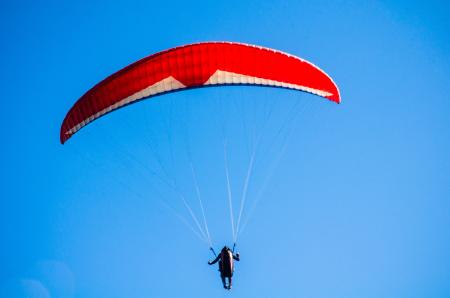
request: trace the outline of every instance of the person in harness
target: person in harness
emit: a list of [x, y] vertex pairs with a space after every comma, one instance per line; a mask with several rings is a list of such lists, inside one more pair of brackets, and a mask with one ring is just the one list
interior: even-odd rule
[[[232, 278], [234, 270], [234, 260], [240, 261], [240, 256], [238, 252], [234, 255], [232, 250], [226, 246], [224, 246], [219, 254], [213, 261], [208, 261], [208, 265], [213, 265], [219, 261], [219, 269], [221, 276], [222, 283], [224, 288], [230, 290], [232, 286]], [[228, 285], [226, 280], [228, 277]]]

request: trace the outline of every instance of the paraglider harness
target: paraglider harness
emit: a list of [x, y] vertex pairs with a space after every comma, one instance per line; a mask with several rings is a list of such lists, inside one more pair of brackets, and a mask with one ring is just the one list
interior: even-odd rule
[[217, 262], [218, 259], [219, 263], [219, 270], [221, 274], [222, 278], [227, 277], [231, 278], [233, 274], [234, 270], [233, 259], [239, 260], [239, 255], [236, 259], [234, 253], [236, 245], [234, 242], [233, 247], [231, 251], [228, 247], [226, 251], [222, 250], [219, 257], [216, 253], [212, 247], [210, 247], [210, 249], [214, 255], [215, 259], [213, 263]]

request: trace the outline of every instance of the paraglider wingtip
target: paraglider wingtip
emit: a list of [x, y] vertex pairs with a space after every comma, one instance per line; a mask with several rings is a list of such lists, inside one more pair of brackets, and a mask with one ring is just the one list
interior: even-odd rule
[[331, 101], [337, 103], [337, 104], [341, 104], [341, 97], [336, 85], [337, 93], [333, 94], [330, 95], [325, 98], [327, 98]]
[[63, 135], [61, 133], [60, 138], [60, 144], [63, 145], [64, 145], [64, 144], [66, 140], [65, 140]]
[[340, 91], [337, 85], [335, 85], [336, 89], [336, 94], [333, 95], [332, 100], [336, 102], [337, 104], [341, 104], [342, 100], [341, 98]]
[[60, 136], [60, 144], [63, 145], [64, 145], [66, 141], [71, 137], [66, 135], [64, 135], [61, 131]]

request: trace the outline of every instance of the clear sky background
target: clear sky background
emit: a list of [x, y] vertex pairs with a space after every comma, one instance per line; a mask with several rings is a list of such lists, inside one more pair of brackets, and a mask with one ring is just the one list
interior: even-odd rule
[[[4, 1], [0, 3], [0, 83], [1, 87], [0, 116], [0, 297], [7, 297], [309, 297], [450, 297], [450, 36], [450, 5], [445, 1], [124, 1], [44, 1]], [[70, 106], [90, 87], [113, 72], [146, 55], [178, 45], [209, 40], [239, 41], [275, 48], [305, 58], [327, 71], [340, 87], [343, 103], [336, 105], [314, 96], [286, 90], [253, 87], [213, 88], [175, 93], [122, 109], [90, 125], [63, 146], [59, 142], [59, 127]], [[217, 270], [205, 264], [212, 254], [177, 216], [190, 219], [176, 195], [143, 170], [141, 162], [155, 169], [155, 158], [143, 144], [149, 142], [157, 143], [156, 151], [189, 198], [199, 217], [186, 156], [189, 147], [183, 141], [188, 136], [215, 247], [232, 244], [228, 215], [220, 125], [226, 125], [236, 210], [253, 136], [263, 131], [268, 152], [261, 154], [250, 185], [246, 218], [250, 219], [237, 244], [243, 260], [237, 266], [233, 291], [223, 291]], [[283, 149], [283, 140], [271, 147], [268, 142], [298, 99], [308, 102], [290, 125], [292, 132], [277, 167], [272, 171], [270, 164]], [[275, 112], [268, 129], [261, 129], [261, 110], [272, 102]], [[265, 191], [252, 216], [248, 213], [263, 184]], [[274, 174], [267, 185], [263, 182], [266, 173]], [[169, 210], [162, 202], [170, 202], [176, 212]], [[171, 161], [170, 146], [176, 159]]]

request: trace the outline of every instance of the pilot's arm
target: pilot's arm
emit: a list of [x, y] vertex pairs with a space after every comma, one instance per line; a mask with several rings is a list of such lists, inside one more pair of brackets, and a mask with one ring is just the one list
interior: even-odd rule
[[208, 261], [208, 264], [211, 265], [215, 264], [220, 258], [220, 254], [212, 261]]

